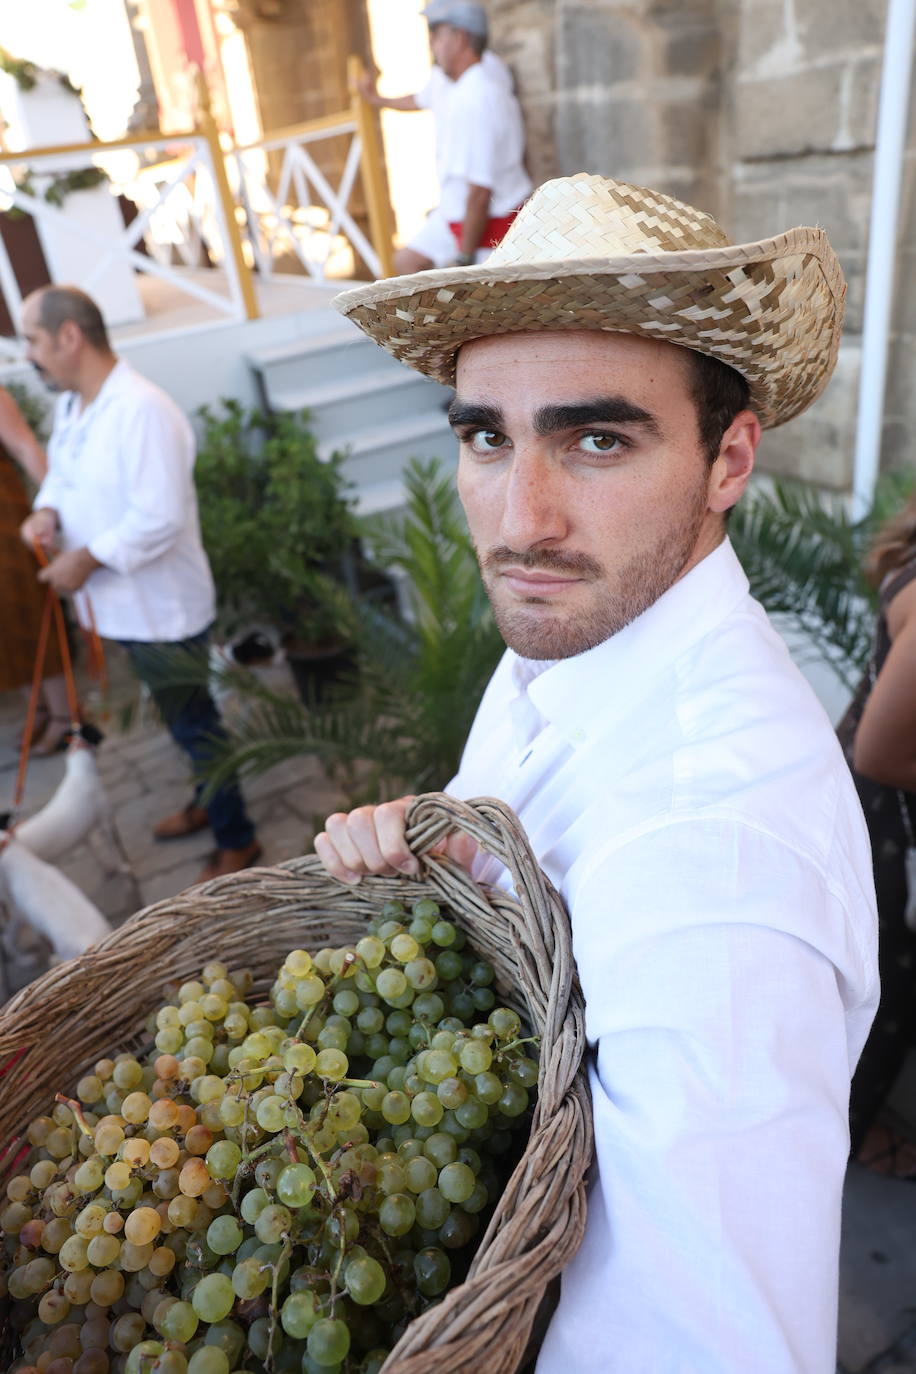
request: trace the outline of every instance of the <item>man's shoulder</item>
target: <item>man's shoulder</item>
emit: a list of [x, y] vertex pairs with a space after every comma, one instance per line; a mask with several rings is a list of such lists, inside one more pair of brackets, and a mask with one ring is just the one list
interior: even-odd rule
[[135, 369], [131, 364], [120, 360], [113, 390], [113, 400], [118, 407], [129, 408], [135, 413], [139, 411], [173, 421], [190, 429], [190, 423], [185, 413], [165, 389]]

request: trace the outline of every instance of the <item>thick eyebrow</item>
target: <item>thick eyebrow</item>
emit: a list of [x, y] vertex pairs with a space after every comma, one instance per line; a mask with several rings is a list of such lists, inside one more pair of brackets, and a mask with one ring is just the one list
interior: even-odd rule
[[[537, 434], [544, 436], [599, 423], [639, 426], [655, 437], [661, 437], [661, 426], [654, 415], [624, 398], [617, 396], [606, 396], [575, 403], [546, 405], [535, 411], [534, 427]], [[484, 403], [464, 402], [457, 398], [452, 403], [448, 412], [449, 423], [454, 428], [478, 428], [502, 433], [505, 423], [503, 412], [498, 407]]]
[[661, 426], [654, 415], [624, 398], [611, 395], [574, 403], [543, 406], [534, 413], [534, 428], [539, 435], [546, 436], [571, 429], [582, 428], [595, 423], [607, 423], [638, 426], [655, 437], [661, 437]]
[[485, 403], [463, 402], [457, 398], [449, 405], [448, 416], [449, 424], [453, 429], [471, 427], [501, 433], [504, 422], [503, 412], [497, 407]]

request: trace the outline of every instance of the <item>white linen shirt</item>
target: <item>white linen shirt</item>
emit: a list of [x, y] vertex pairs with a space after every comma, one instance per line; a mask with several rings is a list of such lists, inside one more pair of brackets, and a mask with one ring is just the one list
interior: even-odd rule
[[[620, 633], [580, 656], [541, 666], [506, 653], [483, 697], [452, 792], [463, 798], [495, 794], [517, 810], [539, 861], [567, 902], [585, 1005], [597, 1150], [584, 1243], [562, 1276], [561, 1300], [541, 1350], [536, 1374], [835, 1374], [840, 1200], [848, 1151], [848, 1084], [877, 1005], [876, 922], [869, 841], [853, 786], [829, 722], [757, 603], [727, 540]], [[483, 880], [507, 882], [503, 866], [488, 858], [476, 870]]]
[[440, 207], [447, 222], [464, 222], [470, 184], [489, 188], [491, 194], [489, 213], [492, 217], [503, 216], [518, 208], [532, 190], [532, 184], [524, 167], [524, 129], [518, 101], [501, 83], [488, 76], [482, 62], [472, 65], [453, 83], [447, 108], [445, 136], [439, 144]]
[[112, 638], [171, 643], [198, 634], [212, 622], [216, 613], [213, 581], [201, 540], [193, 472], [196, 442], [188, 419], [172, 399], [122, 360], [118, 362], [91, 403], [81, 410], [77, 393], [67, 392], [58, 399], [48, 451], [49, 471], [35, 498], [34, 508], [50, 507], [59, 514], [62, 549], [85, 547], [105, 566], [95, 570], [74, 598], [81, 621], [88, 624], [87, 595], [100, 635]]

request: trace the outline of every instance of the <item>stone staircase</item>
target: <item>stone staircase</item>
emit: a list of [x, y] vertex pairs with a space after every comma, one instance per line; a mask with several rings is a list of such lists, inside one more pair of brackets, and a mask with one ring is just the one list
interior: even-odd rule
[[310, 311], [303, 334], [285, 345], [249, 352], [246, 357], [256, 376], [263, 406], [274, 411], [308, 409], [321, 456], [327, 457], [335, 450], [345, 453], [344, 472], [355, 487], [358, 513], [364, 515], [397, 510], [404, 503], [403, 470], [410, 458], [438, 458], [445, 466], [454, 467], [458, 451], [443, 408], [451, 393], [447, 389], [404, 366], [376, 346], [346, 319], [330, 309]]

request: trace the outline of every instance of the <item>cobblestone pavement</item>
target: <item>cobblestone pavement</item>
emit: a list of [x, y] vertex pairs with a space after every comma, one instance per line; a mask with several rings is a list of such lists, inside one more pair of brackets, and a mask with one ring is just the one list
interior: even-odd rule
[[[180, 892], [195, 881], [213, 842], [208, 832], [162, 845], [151, 839], [152, 824], [189, 799], [186, 761], [160, 725], [149, 721], [126, 732], [110, 723], [98, 754], [99, 769], [111, 804], [116, 834], [132, 873], [106, 876], [92, 852], [84, 845], [58, 865], [116, 925], [144, 906]], [[916, 1374], [916, 1184], [883, 1179], [853, 1165], [848, 1174], [844, 1205], [838, 1374]], [[243, 788], [263, 847], [263, 864], [273, 864], [310, 850], [315, 820], [342, 804], [315, 761], [300, 757], [278, 766]], [[23, 698], [14, 693], [0, 696], [0, 811], [10, 804], [18, 758], [16, 743], [24, 714]], [[8, 959], [5, 972], [15, 987], [24, 985], [47, 967], [48, 946], [26, 929]], [[24, 813], [29, 815], [50, 799], [64, 772], [64, 756], [33, 760], [27, 782]], [[897, 1104], [916, 1126], [916, 1069], [908, 1090]], [[274, 685], [285, 683], [286, 666], [263, 671], [274, 674]], [[120, 669], [116, 657], [110, 665], [116, 678]]]

